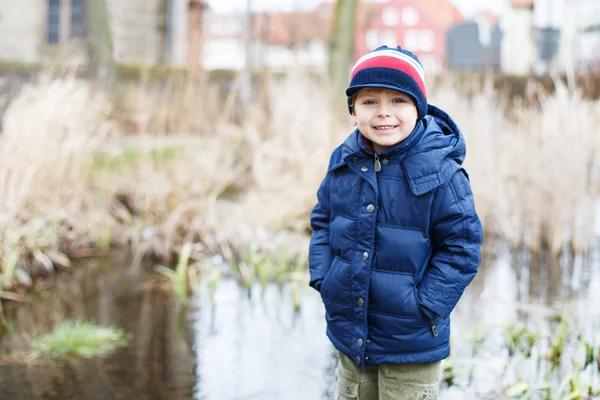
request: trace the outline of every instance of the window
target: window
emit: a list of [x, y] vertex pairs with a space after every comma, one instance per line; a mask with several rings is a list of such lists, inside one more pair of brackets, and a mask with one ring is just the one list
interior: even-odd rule
[[404, 47], [410, 51], [414, 51], [418, 50], [419, 46], [419, 32], [418, 30], [410, 29], [405, 32], [404, 39]]
[[86, 35], [85, 28], [85, 21], [83, 0], [71, 0], [71, 37], [76, 38], [84, 37]]
[[60, 0], [48, 0], [48, 8], [47, 31], [47, 39], [48, 43], [54, 44], [59, 43], [60, 39]]
[[373, 50], [379, 46], [379, 36], [378, 31], [374, 30], [370, 30], [366, 32], [365, 43], [367, 50]]
[[399, 14], [397, 8], [390, 6], [383, 8], [382, 18], [384, 25], [388, 27], [396, 26], [398, 24], [399, 20]]
[[417, 9], [409, 6], [410, 7], [404, 7], [402, 10], [401, 15], [402, 23], [407, 26], [413, 26], [419, 23], [419, 14]]
[[435, 46], [435, 36], [433, 31], [428, 29], [424, 30], [418, 30], [412, 29], [406, 31], [404, 37], [404, 47], [411, 51], [420, 51], [429, 52], [433, 50]]
[[419, 32], [419, 50], [424, 51], [431, 51], [434, 49], [435, 43], [435, 36], [432, 30], [423, 30]]

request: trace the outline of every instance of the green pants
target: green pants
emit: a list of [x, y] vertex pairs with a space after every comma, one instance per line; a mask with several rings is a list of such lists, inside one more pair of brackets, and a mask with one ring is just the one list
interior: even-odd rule
[[440, 368], [441, 362], [418, 364], [383, 364], [375, 366], [367, 366], [364, 373], [354, 365], [351, 360], [338, 351], [339, 361], [337, 371], [337, 381], [333, 400], [344, 400], [348, 399], [363, 400], [423, 400], [438, 399], [440, 379]]

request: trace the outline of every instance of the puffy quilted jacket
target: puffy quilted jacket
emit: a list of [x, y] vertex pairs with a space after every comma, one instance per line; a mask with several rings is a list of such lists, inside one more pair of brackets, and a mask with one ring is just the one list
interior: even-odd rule
[[373, 152], [364, 137], [356, 130], [332, 154], [327, 173], [317, 193], [318, 202], [311, 215], [312, 234], [309, 251], [310, 285], [320, 292], [326, 309], [327, 334], [336, 348], [353, 360], [360, 367], [385, 363], [418, 363], [438, 361], [449, 356], [450, 314], [466, 287], [475, 276], [479, 264], [482, 239], [482, 228], [476, 212], [467, 174], [461, 166], [466, 152], [464, 140], [457, 126], [446, 113], [430, 105], [427, 115], [404, 141], [377, 154]]

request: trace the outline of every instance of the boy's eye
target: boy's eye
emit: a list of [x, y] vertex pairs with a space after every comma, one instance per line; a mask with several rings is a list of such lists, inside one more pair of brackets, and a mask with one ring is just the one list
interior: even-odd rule
[[401, 98], [395, 98], [393, 101], [393, 102], [398, 103], [402, 103], [406, 102], [405, 99]]
[[376, 103], [375, 100], [364, 100], [363, 103], [365, 105], [374, 105]]

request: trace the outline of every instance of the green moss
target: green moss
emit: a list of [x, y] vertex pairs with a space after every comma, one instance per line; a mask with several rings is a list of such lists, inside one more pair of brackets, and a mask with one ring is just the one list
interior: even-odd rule
[[92, 323], [79, 321], [65, 321], [57, 324], [49, 334], [41, 336], [33, 340], [31, 345], [34, 356], [45, 357], [59, 358], [71, 355], [88, 358], [105, 355], [124, 345], [129, 341], [130, 337], [122, 330], [110, 327], [103, 327]]
[[92, 172], [96, 175], [105, 172], [122, 172], [135, 167], [143, 156], [149, 156], [155, 168], [160, 168], [166, 165], [184, 150], [177, 147], [172, 146], [168, 147], [153, 148], [148, 150], [137, 148], [128, 148], [124, 150], [119, 154], [113, 155], [106, 152], [100, 152], [94, 155], [92, 163]]

